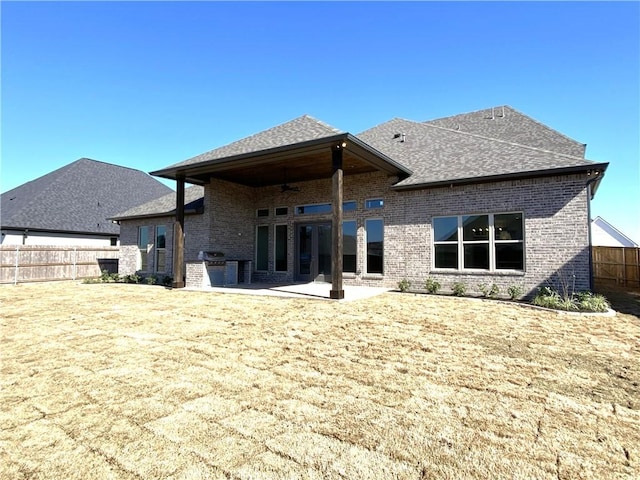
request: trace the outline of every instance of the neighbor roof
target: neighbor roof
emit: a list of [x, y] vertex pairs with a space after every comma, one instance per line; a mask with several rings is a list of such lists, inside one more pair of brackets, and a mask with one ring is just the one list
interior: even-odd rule
[[133, 206], [143, 204], [167, 194], [171, 189], [142, 171], [85, 158], [82, 158], [50, 173], [3, 193], [0, 198], [0, 222], [2, 228], [26, 229], [59, 232], [68, 232], [113, 235], [119, 234], [119, 226], [110, 222], [108, 218]]
[[[171, 216], [175, 215], [176, 201], [177, 192], [172, 192], [159, 198], [117, 214], [110, 218], [114, 220], [120, 220], [152, 217]], [[196, 213], [202, 213], [204, 205], [204, 187], [195, 185], [197, 186], [191, 186], [185, 189], [185, 214]]]
[[469, 133], [476, 134], [505, 141], [570, 155], [584, 157], [586, 145], [578, 142], [524, 114], [507, 105], [504, 105], [432, 120], [423, 123]]
[[395, 119], [356, 135], [362, 140], [381, 152], [411, 169], [414, 174], [395, 184], [396, 188], [412, 188], [442, 184], [463, 183], [492, 180], [506, 176], [535, 176], [545, 174], [602, 169], [606, 168], [606, 164], [596, 163], [583, 158], [537, 148], [441, 127], [428, 123], [414, 122], [402, 119]]

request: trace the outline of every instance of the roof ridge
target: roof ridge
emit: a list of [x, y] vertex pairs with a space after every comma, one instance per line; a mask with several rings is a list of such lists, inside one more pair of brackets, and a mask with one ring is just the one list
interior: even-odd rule
[[552, 154], [570, 158], [573, 159], [578, 159], [585, 160], [596, 163], [599, 163], [581, 156], [572, 155], [564, 153], [523, 144], [486, 136], [474, 133], [443, 127], [422, 122], [415, 122], [421, 126], [445, 130], [458, 134], [466, 135], [479, 138], [496, 142], [520, 147], [528, 149]]

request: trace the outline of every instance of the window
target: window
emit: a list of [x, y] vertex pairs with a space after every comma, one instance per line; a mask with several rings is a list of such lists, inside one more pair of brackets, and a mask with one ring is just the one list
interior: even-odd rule
[[[295, 207], [295, 215], [320, 214], [332, 213], [332, 203], [324, 203], [322, 204], [316, 204], [302, 205]], [[357, 206], [357, 201], [347, 201], [343, 203], [343, 211], [352, 211], [356, 210]]]
[[355, 201], [345, 201], [347, 202], [343, 202], [343, 211], [355, 211], [357, 207], [357, 202]]
[[383, 242], [383, 221], [380, 219], [367, 219], [365, 222], [367, 253], [366, 273], [371, 274], [383, 274], [383, 253], [384, 249]]
[[161, 225], [156, 227], [156, 242], [155, 244], [156, 254], [155, 271], [157, 272], [166, 273], [166, 226]]
[[367, 199], [369, 200], [365, 200], [365, 208], [368, 209], [376, 209], [383, 208], [384, 204], [384, 200], [382, 199]]
[[262, 209], [257, 209], [257, 217], [268, 217], [269, 215], [269, 209], [267, 208], [260, 208]]
[[278, 207], [276, 208], [275, 209], [275, 215], [278, 216], [284, 216], [288, 215], [288, 207]]
[[275, 225], [275, 270], [279, 272], [287, 272], [288, 234], [288, 229], [287, 225]]
[[502, 213], [498, 214], [470, 215], [446, 217], [434, 217], [433, 222], [434, 246], [434, 268], [453, 269], [494, 270], [524, 270], [523, 217], [521, 213]]
[[117, 246], [118, 244], [118, 238], [116, 237], [111, 237], [110, 240], [110, 246]]
[[148, 267], [148, 262], [149, 240], [151, 235], [151, 231], [152, 227], [148, 226], [140, 226], [138, 229], [138, 246], [140, 253], [141, 262], [140, 269], [142, 271], [147, 271]]
[[343, 272], [350, 273], [356, 273], [357, 257], [357, 225], [356, 221], [343, 221]]
[[266, 225], [261, 225], [256, 227], [256, 270], [260, 271], [264, 271], [268, 270], [268, 239], [269, 227]]

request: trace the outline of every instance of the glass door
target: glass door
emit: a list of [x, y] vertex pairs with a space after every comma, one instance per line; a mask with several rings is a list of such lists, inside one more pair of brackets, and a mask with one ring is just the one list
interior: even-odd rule
[[296, 280], [309, 282], [313, 281], [322, 282], [331, 282], [331, 247], [332, 243], [331, 228], [331, 224], [327, 223], [318, 223], [314, 224], [301, 224], [296, 227], [296, 250], [297, 254], [296, 265]]

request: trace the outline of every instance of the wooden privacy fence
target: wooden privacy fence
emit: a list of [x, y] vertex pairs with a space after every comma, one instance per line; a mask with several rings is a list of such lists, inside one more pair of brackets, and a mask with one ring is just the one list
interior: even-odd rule
[[640, 288], [640, 248], [630, 247], [612, 247], [592, 246], [593, 262], [593, 275], [596, 282], [612, 284], [634, 288]]
[[49, 246], [38, 246], [14, 245], [10, 246], [0, 246], [0, 283], [21, 283], [62, 280], [74, 280], [100, 276], [102, 270], [106, 269], [112, 272], [117, 272], [117, 266], [119, 255], [119, 247]]

